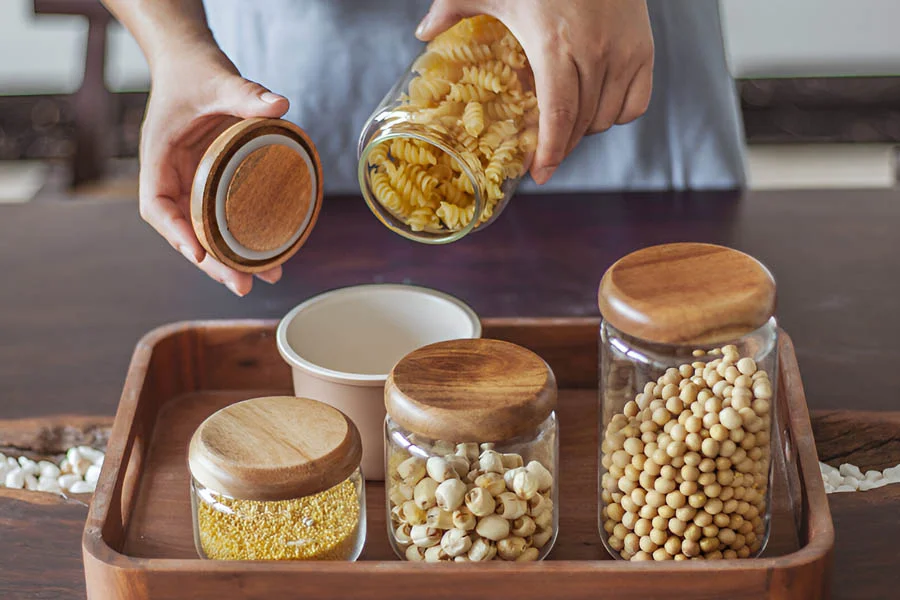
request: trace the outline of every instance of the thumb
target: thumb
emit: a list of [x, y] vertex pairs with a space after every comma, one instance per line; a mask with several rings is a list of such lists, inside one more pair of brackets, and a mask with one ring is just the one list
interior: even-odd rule
[[453, 26], [463, 19], [483, 14], [491, 14], [490, 7], [491, 2], [467, 0], [434, 0], [429, 11], [419, 24], [416, 30], [416, 37], [422, 41], [429, 41]]
[[283, 116], [289, 108], [289, 101], [284, 97], [274, 93], [258, 83], [248, 80], [236, 75], [230, 75], [217, 85], [216, 99], [212, 108], [213, 112], [233, 115], [241, 118], [264, 117], [275, 118]]

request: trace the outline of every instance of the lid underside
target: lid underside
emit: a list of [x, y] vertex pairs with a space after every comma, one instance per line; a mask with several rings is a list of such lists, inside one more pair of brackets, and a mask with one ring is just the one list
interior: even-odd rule
[[191, 215], [195, 231], [206, 250], [221, 262], [240, 271], [255, 273], [269, 269], [287, 260], [302, 246], [316, 222], [322, 199], [321, 168], [317, 152], [303, 131], [291, 123], [276, 119], [249, 119], [237, 123], [221, 134], [206, 151], [198, 169], [192, 190]]

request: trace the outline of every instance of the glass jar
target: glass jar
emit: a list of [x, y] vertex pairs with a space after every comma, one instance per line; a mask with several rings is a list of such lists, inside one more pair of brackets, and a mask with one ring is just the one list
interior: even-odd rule
[[359, 434], [352, 422], [336, 409], [312, 400], [289, 397], [265, 397], [239, 402], [218, 411], [205, 420], [192, 436], [189, 451], [194, 538], [197, 551], [202, 558], [225, 560], [356, 560], [362, 551], [366, 532], [364, 479], [360, 470], [361, 446]]
[[557, 391], [553, 372], [542, 359], [530, 351], [505, 341], [477, 339], [443, 342], [424, 347], [402, 358], [393, 369], [385, 388], [386, 479], [388, 536], [396, 554], [405, 560], [434, 562], [529, 561], [541, 560], [550, 552], [558, 532], [558, 426], [555, 411]]
[[769, 536], [772, 454], [775, 450], [773, 419], [776, 387], [778, 329], [774, 318], [775, 284], [770, 272], [758, 261], [735, 250], [706, 244], [672, 244], [643, 249], [621, 259], [606, 272], [600, 285], [599, 302], [603, 320], [600, 331], [600, 495], [599, 528], [605, 546], [612, 556], [629, 560], [731, 559], [757, 557], [764, 549]]
[[358, 150], [358, 173], [361, 190], [369, 207], [384, 225], [408, 239], [431, 244], [449, 243], [493, 222], [506, 206], [519, 182], [530, 166], [537, 143], [538, 111], [532, 72], [520, 44], [502, 23], [490, 17], [482, 16], [465, 19], [432, 41], [376, 109], [361, 132]]

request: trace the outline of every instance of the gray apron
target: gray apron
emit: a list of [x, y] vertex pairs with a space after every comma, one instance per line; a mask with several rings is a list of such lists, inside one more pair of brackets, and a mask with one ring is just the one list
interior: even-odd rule
[[[205, 0], [210, 26], [219, 44], [243, 75], [289, 98], [292, 106], [286, 117], [306, 130], [318, 147], [323, 164], [327, 193], [358, 193], [356, 154], [358, 134], [372, 111], [424, 46], [414, 38], [414, 29], [429, 8], [429, 0], [366, 1], [362, 0]], [[744, 185], [742, 124], [735, 87], [726, 67], [717, 0], [650, 0], [649, 7], [656, 48], [653, 95], [647, 113], [637, 121], [584, 139], [546, 186], [538, 187], [528, 178], [519, 189], [525, 191], [673, 190], [738, 188]]]

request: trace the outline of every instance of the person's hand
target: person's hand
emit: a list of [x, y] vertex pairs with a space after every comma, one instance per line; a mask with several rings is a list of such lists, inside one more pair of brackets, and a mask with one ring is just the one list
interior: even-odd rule
[[648, 13], [645, 0], [435, 0], [416, 32], [424, 42], [432, 39], [464, 18], [481, 14], [493, 16], [505, 24], [521, 43], [533, 70], [540, 114], [538, 147], [531, 170], [535, 182], [542, 184], [549, 180], [556, 168], [585, 135], [602, 132], [615, 125], [633, 121], [645, 112], [650, 102], [654, 48]]
[[[202, 155], [217, 135], [241, 118], [282, 116], [288, 109], [287, 100], [240, 76], [234, 66], [211, 42], [204, 41], [191, 48], [182, 47], [152, 61], [152, 89], [141, 134], [139, 203], [141, 216], [180, 253], [215, 280], [226, 285], [235, 294], [242, 296], [251, 291], [253, 276], [230, 269], [206, 253], [197, 238], [190, 222], [190, 196], [193, 177]], [[280, 266], [257, 275], [264, 281], [274, 283], [280, 279], [282, 271]]]

